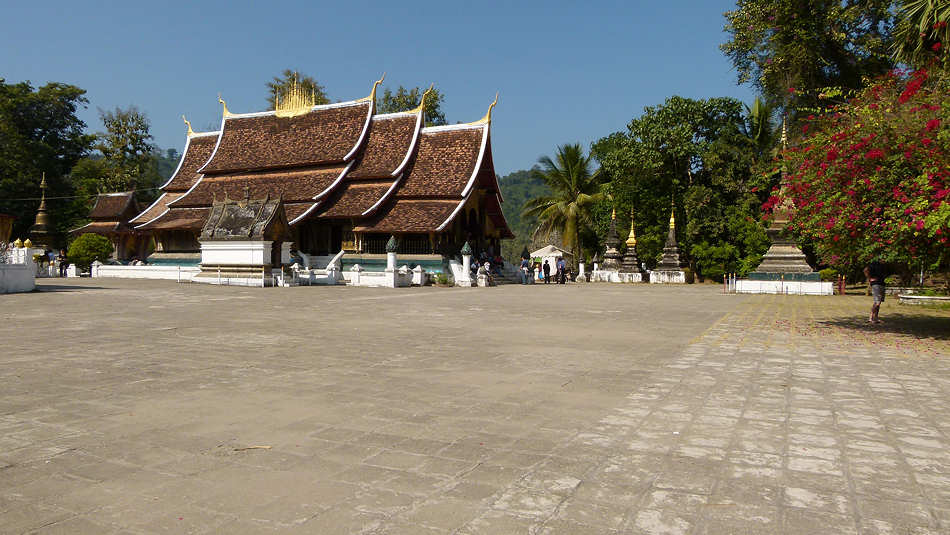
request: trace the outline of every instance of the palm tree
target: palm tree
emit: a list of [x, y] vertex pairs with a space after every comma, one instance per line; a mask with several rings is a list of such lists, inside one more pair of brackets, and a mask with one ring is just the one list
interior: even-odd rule
[[950, 45], [947, 41], [950, 36], [950, 29], [947, 24], [950, 20], [950, 0], [904, 0], [899, 10], [893, 49], [895, 59], [911, 65], [922, 66], [934, 51]]
[[526, 202], [523, 208], [522, 217], [536, 217], [540, 220], [534, 236], [546, 239], [555, 231], [561, 234], [564, 246], [571, 250], [575, 261], [579, 261], [579, 236], [581, 231], [591, 225], [592, 219], [590, 212], [591, 206], [605, 197], [601, 189], [600, 170], [591, 171], [591, 155], [585, 156], [580, 144], [566, 144], [557, 148], [556, 161], [547, 156], [540, 157], [538, 161], [540, 167], [532, 170], [533, 176], [544, 181], [550, 188], [554, 194], [536, 198]]

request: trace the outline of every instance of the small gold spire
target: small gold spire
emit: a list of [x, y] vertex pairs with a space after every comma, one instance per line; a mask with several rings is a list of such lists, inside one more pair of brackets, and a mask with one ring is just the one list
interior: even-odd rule
[[223, 109], [223, 116], [227, 117], [232, 115], [229, 111], [226, 103], [223, 99], [220, 93], [218, 95], [218, 102], [222, 105]]
[[191, 136], [195, 134], [192, 128], [191, 123], [187, 120], [185, 115], [181, 115], [184, 122], [187, 127], [187, 136]]
[[432, 83], [423, 93], [420, 100], [420, 104], [416, 107], [408, 111], [408, 113], [418, 113], [424, 109], [425, 101], [428, 94], [433, 91], [434, 83]]
[[669, 223], [670, 228], [675, 228], [675, 222], [674, 209], [671, 208], [671, 213]]
[[499, 95], [496, 91], [496, 95], [494, 101], [490, 105], [486, 114], [483, 118], [470, 124], [474, 125], [481, 124], [491, 124], [491, 116], [493, 108], [497, 105]]
[[627, 248], [636, 246], [637, 240], [636, 241], [635, 230], [634, 215], [634, 211], [635, 210], [631, 209], [631, 217], [630, 230], [629, 235], [626, 241]]
[[379, 80], [375, 81], [373, 87], [369, 96], [357, 100], [357, 102], [365, 102], [370, 101], [375, 103], [376, 96], [376, 92], [378, 87], [385, 79], [386, 73], [384, 72]]
[[280, 98], [280, 92], [275, 89], [275, 115], [278, 117], [292, 117], [309, 113], [315, 104], [315, 92], [312, 87], [309, 95], [298, 83], [297, 74], [295, 71], [290, 89], [285, 94], [282, 102]]
[[612, 209], [612, 213], [611, 218], [612, 220], [616, 220], [616, 208]]

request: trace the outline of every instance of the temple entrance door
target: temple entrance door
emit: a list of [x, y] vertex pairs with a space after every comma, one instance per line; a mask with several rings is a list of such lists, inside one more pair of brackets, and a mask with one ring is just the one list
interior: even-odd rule
[[337, 253], [342, 249], [343, 239], [343, 228], [339, 225], [333, 225], [331, 228], [330, 245], [330, 249], [329, 254], [333, 255]]
[[282, 242], [278, 241], [274, 241], [272, 244], [271, 255], [270, 263], [272, 267], [281, 267], [281, 254]]

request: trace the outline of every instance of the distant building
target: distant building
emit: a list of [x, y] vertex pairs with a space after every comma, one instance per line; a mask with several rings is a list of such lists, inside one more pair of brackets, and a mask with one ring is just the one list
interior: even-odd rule
[[98, 234], [109, 238], [114, 248], [113, 259], [120, 261], [126, 261], [135, 258], [143, 259], [147, 251], [149, 238], [146, 234], [134, 232], [130, 220], [140, 213], [141, 209], [134, 197], [134, 192], [124, 192], [99, 194], [89, 215], [91, 222], [69, 232], [73, 237], [88, 233]]
[[502, 200], [493, 165], [490, 139], [491, 107], [484, 118], [472, 123], [424, 128], [422, 106], [404, 113], [375, 114], [376, 85], [368, 98], [317, 106], [297, 96], [278, 103], [276, 111], [232, 114], [224, 103], [220, 131], [195, 134], [190, 127], [182, 160], [157, 201], [132, 219], [135, 231], [155, 237], [155, 249], [150, 262], [199, 262], [201, 246], [199, 235], [217, 199], [280, 199], [295, 250], [311, 257], [329, 257], [344, 249], [351, 261], [372, 265], [376, 255], [385, 258], [385, 246], [391, 235], [397, 235], [400, 255], [441, 264], [443, 256], [455, 254], [467, 240], [477, 249], [500, 248], [500, 240], [513, 237], [501, 209]]

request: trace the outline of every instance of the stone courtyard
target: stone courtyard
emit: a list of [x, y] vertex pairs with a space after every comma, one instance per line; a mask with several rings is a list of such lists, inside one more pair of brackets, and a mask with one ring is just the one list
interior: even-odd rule
[[917, 309], [886, 301], [880, 327], [865, 324], [870, 297], [724, 296], [716, 286], [595, 285], [509, 286], [487, 289], [239, 288], [111, 279], [38, 280], [39, 292], [3, 296], [0, 302], [0, 519], [0, 533], [92, 533], [651, 534], [933, 534], [950, 532], [950, 311]]

